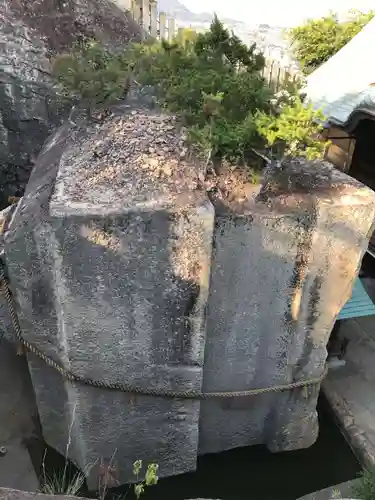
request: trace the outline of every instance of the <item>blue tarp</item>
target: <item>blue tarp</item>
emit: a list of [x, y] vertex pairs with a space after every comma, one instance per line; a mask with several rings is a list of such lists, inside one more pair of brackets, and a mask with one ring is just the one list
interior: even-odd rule
[[351, 298], [347, 302], [341, 310], [337, 318], [339, 320], [367, 316], [371, 315], [375, 315], [375, 305], [367, 293], [360, 279], [361, 278], [357, 278], [354, 284]]

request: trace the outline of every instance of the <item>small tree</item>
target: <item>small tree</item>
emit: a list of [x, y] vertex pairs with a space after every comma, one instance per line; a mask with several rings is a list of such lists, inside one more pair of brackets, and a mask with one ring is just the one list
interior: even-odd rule
[[299, 96], [292, 96], [292, 100], [288, 103], [284, 103], [280, 109], [273, 114], [267, 114], [263, 112], [259, 112], [256, 117], [257, 130], [265, 139], [272, 152], [276, 157], [281, 158], [285, 156], [296, 156], [305, 157], [310, 160], [322, 158], [327, 145], [321, 138], [324, 116], [322, 112], [314, 110], [313, 106], [304, 104]]
[[57, 80], [63, 96], [75, 99], [82, 100], [90, 116], [94, 110], [106, 107], [125, 97], [129, 89], [131, 68], [122, 53], [112, 54], [105, 47], [94, 41], [90, 41], [76, 46], [71, 53], [60, 55], [53, 62], [53, 74]]
[[354, 36], [360, 32], [363, 28], [375, 15], [375, 11], [364, 13], [357, 11], [352, 11], [349, 20], [340, 23], [337, 14], [331, 14], [322, 18], [310, 20], [300, 26], [291, 29], [288, 33], [296, 59], [301, 65], [302, 69], [306, 74], [310, 73], [335, 54], [351, 40]]
[[267, 109], [271, 94], [260, 73], [264, 65], [264, 58], [256, 49], [255, 45], [248, 47], [235, 35], [227, 30], [216, 16], [208, 31], [191, 36], [187, 44], [177, 39], [170, 43], [165, 41], [136, 47], [132, 56], [136, 64], [135, 69], [138, 81], [143, 84], [153, 85], [160, 101], [170, 110], [183, 116], [189, 128], [190, 136], [196, 145], [209, 155], [243, 160], [246, 153], [259, 139], [254, 126], [250, 126], [254, 112], [258, 109]]
[[203, 55], [211, 57], [216, 57], [230, 63], [235, 69], [245, 68], [248, 72], [260, 71], [264, 66], [265, 61], [263, 55], [257, 52], [255, 43], [248, 47], [233, 32], [231, 33], [226, 29], [216, 15], [208, 31], [199, 34], [195, 43], [195, 51], [198, 56]]
[[195, 43], [198, 36], [197, 32], [191, 28], [181, 28], [183, 29], [179, 29], [177, 34], [174, 40], [176, 42], [181, 46], [186, 48], [189, 47], [193, 47]]

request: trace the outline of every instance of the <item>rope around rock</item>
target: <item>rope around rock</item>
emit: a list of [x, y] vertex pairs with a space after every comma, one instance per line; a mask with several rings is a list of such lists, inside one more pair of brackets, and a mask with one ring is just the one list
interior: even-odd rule
[[327, 375], [328, 369], [326, 364], [322, 374], [318, 377], [294, 382], [289, 384], [279, 385], [241, 391], [205, 392], [194, 390], [179, 391], [159, 389], [135, 387], [129, 384], [120, 382], [111, 382], [89, 378], [76, 374], [71, 371], [66, 369], [53, 359], [23, 337], [11, 291], [4, 274], [3, 265], [0, 264], [0, 284], [4, 294], [17, 340], [26, 350], [35, 355], [42, 360], [49, 366], [53, 368], [64, 378], [69, 381], [87, 385], [98, 388], [105, 389], [122, 391], [127, 393], [168, 398], [189, 399], [197, 399], [204, 400], [214, 398], [248, 397], [270, 393], [282, 392], [291, 390], [320, 384]]

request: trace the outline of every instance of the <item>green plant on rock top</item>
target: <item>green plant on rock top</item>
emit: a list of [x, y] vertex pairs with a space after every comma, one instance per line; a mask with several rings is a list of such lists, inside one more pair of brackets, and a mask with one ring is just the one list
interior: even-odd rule
[[280, 109], [271, 114], [262, 112], [257, 113], [255, 120], [258, 132], [264, 137], [273, 154], [278, 158], [286, 156], [304, 157], [310, 160], [318, 159], [322, 159], [328, 143], [321, 140], [321, 135], [323, 128], [322, 123], [324, 119], [323, 113], [314, 109], [312, 105], [307, 105], [302, 102], [301, 98], [297, 96], [293, 96], [293, 103], [284, 103]]
[[53, 62], [53, 74], [57, 80], [63, 96], [82, 101], [90, 115], [96, 109], [106, 107], [125, 97], [129, 88], [131, 69], [123, 54], [112, 54], [105, 47], [94, 41], [89, 42], [75, 46], [71, 53], [59, 55]]
[[190, 141], [209, 159], [228, 159], [232, 162], [253, 166], [252, 149], [267, 146], [279, 155], [301, 155], [309, 158], [321, 158], [326, 144], [319, 139], [321, 114], [304, 105], [298, 95], [298, 89], [286, 88], [274, 96], [260, 73], [265, 61], [254, 44], [248, 47], [236, 36], [226, 29], [216, 16], [209, 30], [203, 33], [182, 32], [172, 41], [149, 41], [133, 45], [122, 53], [112, 53], [96, 42], [89, 42], [76, 47], [68, 54], [58, 56], [54, 62], [53, 71], [63, 95], [75, 98], [81, 102], [91, 116], [94, 110], [105, 108], [126, 96], [130, 82], [130, 76], [134, 73], [138, 83], [152, 87], [159, 103], [170, 111], [179, 115], [186, 124]]
[[237, 37], [226, 30], [216, 16], [209, 31], [190, 37], [188, 44], [181, 42], [178, 38], [171, 43], [165, 41], [134, 47], [132, 57], [135, 64], [136, 79], [142, 84], [150, 85], [155, 89], [159, 102], [169, 110], [182, 116], [189, 129], [189, 136], [198, 147], [205, 152], [221, 158], [231, 158], [242, 161], [246, 156], [246, 152], [260, 140], [254, 127], [249, 127], [251, 117], [258, 109], [263, 110], [268, 109], [271, 93], [260, 73], [265, 61], [261, 54], [257, 53], [255, 45], [248, 47]]

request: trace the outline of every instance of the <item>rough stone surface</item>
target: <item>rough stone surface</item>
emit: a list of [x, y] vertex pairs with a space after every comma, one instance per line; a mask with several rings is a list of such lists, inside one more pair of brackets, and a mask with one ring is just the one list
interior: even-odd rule
[[[4, 338], [18, 347], [12, 322], [7, 301], [3, 292], [4, 292], [3, 283], [0, 283], [0, 319], [1, 317], [0, 326], [0, 339]], [[17, 206], [17, 202], [0, 211], [0, 262], [3, 268], [6, 279], [7, 277], [7, 270], [4, 264], [5, 259], [4, 252], [4, 236], [10, 225], [14, 213]]]
[[35, 432], [35, 419], [38, 414], [33, 389], [27, 367], [25, 356], [18, 356], [14, 346], [2, 338], [0, 352], [0, 393], [1, 397], [0, 416], [0, 442], [3, 443], [18, 439], [27, 439], [33, 436]]
[[[25, 491], [21, 491], [16, 489], [4, 488], [0, 488], [0, 500], [56, 500], [56, 495], [47, 495], [39, 493], [33, 493]], [[82, 497], [77, 497], [65, 495], [59, 495], [59, 500], [76, 500], [79, 498], [82, 500], [86, 500]]]
[[[83, 376], [109, 382], [127, 382], [141, 388], [217, 391], [244, 390], [318, 377], [323, 373], [328, 337], [338, 311], [349, 296], [358, 265], [367, 243], [375, 213], [375, 196], [372, 191], [323, 163], [301, 163], [296, 161], [268, 171], [259, 193], [220, 211], [210, 201], [204, 188], [204, 172], [185, 146], [184, 131], [172, 117], [134, 106], [124, 105], [102, 123], [95, 126], [75, 117], [76, 126], [67, 123], [46, 143], [5, 239], [6, 262], [24, 336], [67, 369]], [[80, 468], [87, 471], [89, 488], [96, 489], [100, 475], [110, 467], [110, 486], [132, 480], [132, 464], [135, 459], [159, 463], [161, 477], [194, 470], [198, 454], [264, 442], [273, 452], [311, 446], [317, 435], [316, 402], [319, 386], [248, 398], [205, 401], [139, 396], [67, 382], [34, 355], [27, 355], [46, 442], [64, 454], [69, 441], [69, 455]]]
[[18, 355], [13, 345], [2, 339], [0, 345], [0, 446], [5, 446], [7, 451], [5, 455], [0, 457], [0, 485], [4, 487], [25, 489], [31, 491], [36, 491], [39, 485], [26, 445], [29, 439], [37, 436], [38, 432], [37, 415], [38, 415], [34, 393], [28, 369], [26, 358]]
[[299, 498], [298, 500], [326, 500], [349, 499], [353, 497], [353, 489], [356, 483], [356, 480], [351, 480], [315, 492], [304, 496]]
[[341, 323], [339, 334], [340, 339], [346, 338], [349, 342], [345, 355], [345, 365], [331, 371], [323, 384], [323, 390], [336, 415], [341, 428], [361, 464], [365, 467], [373, 467], [375, 463], [375, 403], [374, 399], [375, 379], [375, 340], [374, 317], [368, 317], [346, 320]]
[[0, 485], [5, 488], [17, 488], [25, 491], [34, 492], [38, 490], [40, 485], [36, 474], [27, 448], [20, 440], [16, 439], [1, 445], [6, 447], [6, 454], [0, 458]]
[[[270, 169], [255, 203], [244, 202], [235, 214], [229, 211], [216, 218], [211, 282], [207, 324], [203, 389], [209, 391], [242, 390], [289, 383], [319, 377], [324, 369], [327, 342], [337, 313], [349, 297], [358, 266], [367, 243], [368, 232], [374, 218], [374, 196], [373, 192], [326, 164], [319, 163], [305, 164], [294, 161], [281, 168]], [[266, 443], [271, 451], [282, 451], [307, 447], [314, 443], [318, 434], [316, 408], [319, 386], [263, 396], [221, 401], [204, 401], [201, 406], [200, 435], [200, 453], [207, 453], [250, 444]]]
[[58, 102], [50, 73], [51, 69], [51, 57], [58, 52], [67, 50], [74, 41], [87, 37], [94, 37], [114, 47], [123, 46], [131, 40], [140, 40], [140, 29], [125, 11], [122, 11], [112, 0], [0, 0], [0, 70], [0, 207], [5, 207], [9, 196], [19, 196], [23, 191], [28, 179], [37, 154], [53, 128], [58, 125], [65, 111]]
[[[195, 164], [188, 159], [179, 159], [184, 137], [176, 129], [173, 119], [167, 116], [129, 110], [127, 117], [115, 117], [100, 126], [78, 127], [71, 131], [66, 125], [46, 145], [6, 239], [6, 246], [15, 250], [8, 262], [12, 285], [17, 291], [21, 325], [27, 338], [68, 368], [87, 377], [114, 382], [127, 382], [143, 388], [201, 389], [203, 369], [204, 328], [214, 216], [213, 209], [204, 193], [196, 190], [198, 174]], [[132, 464], [135, 459], [160, 463], [163, 476], [195, 469], [198, 443], [199, 401], [137, 396], [63, 382], [58, 373], [30, 354], [28, 359], [36, 392], [45, 440], [60, 451], [64, 452], [70, 431], [72, 440], [69, 456], [83, 469], [99, 463], [112, 464], [116, 470], [111, 485], [132, 479]], [[98, 486], [99, 467], [92, 467], [88, 484], [94, 489]]]

